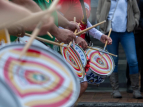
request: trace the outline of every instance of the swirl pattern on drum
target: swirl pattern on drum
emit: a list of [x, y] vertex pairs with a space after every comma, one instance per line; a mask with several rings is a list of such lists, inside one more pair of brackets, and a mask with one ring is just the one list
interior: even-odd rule
[[65, 63], [59, 55], [54, 52], [50, 50], [46, 50], [42, 48], [40, 48], [36, 46], [31, 46], [22, 60], [18, 60], [19, 54], [23, 48], [24, 44], [11, 44], [13, 45], [8, 45], [0, 49], [0, 62], [4, 62], [2, 63], [1, 64], [0, 75], [3, 80], [14, 90], [16, 94], [19, 98], [22, 104], [23, 105], [27, 107], [44, 107], [65, 106], [70, 106], [74, 104], [78, 97], [80, 88], [79, 85], [79, 81], [77, 80], [77, 76], [73, 73], [71, 68]]
[[[111, 56], [107, 54], [104, 53], [103, 57], [102, 54], [98, 51], [90, 49], [89, 48], [86, 52], [86, 53], [88, 56], [90, 60], [90, 67], [92, 70], [93, 71], [98, 74], [100, 75], [104, 75], [108, 76], [113, 72], [114, 68], [114, 62]], [[101, 48], [95, 47], [93, 47], [99, 50], [103, 50]]]
[[84, 78], [85, 74], [85, 72], [81, 61], [78, 55], [75, 50], [71, 47], [68, 48], [64, 47], [60, 47], [61, 54], [62, 54], [64, 58], [74, 70], [76, 74], [77, 74], [79, 78]]

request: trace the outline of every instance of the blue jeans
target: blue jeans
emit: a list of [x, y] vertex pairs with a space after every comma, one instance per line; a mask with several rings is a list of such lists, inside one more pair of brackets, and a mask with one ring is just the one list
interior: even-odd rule
[[[119, 42], [121, 42], [121, 44], [125, 52], [128, 64], [129, 64], [129, 72], [130, 74], [134, 74], [138, 73], [138, 63], [136, 53], [135, 41], [133, 32], [128, 33], [130, 32], [119, 33], [117, 32], [112, 32], [111, 34], [112, 42], [113, 40], [112, 45], [108, 45], [107, 48], [107, 50], [111, 53], [118, 55], [118, 52]], [[118, 72], [118, 57], [115, 57], [113, 56], [114, 61], [116, 66], [115, 67], [114, 71], [112, 72]]]

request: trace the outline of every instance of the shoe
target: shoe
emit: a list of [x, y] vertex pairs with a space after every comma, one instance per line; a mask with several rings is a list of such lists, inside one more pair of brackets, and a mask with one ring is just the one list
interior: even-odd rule
[[143, 98], [139, 90], [139, 74], [132, 74], [130, 75], [132, 90], [133, 88], [133, 97], [136, 99], [142, 99]]
[[114, 90], [111, 94], [112, 97], [115, 98], [122, 98], [122, 96], [120, 92], [118, 91], [120, 90]]
[[119, 89], [118, 77], [118, 73], [112, 73], [109, 78], [110, 78], [110, 83], [112, 87], [113, 91], [112, 94], [111, 92], [112, 97], [117, 98], [122, 98], [122, 96], [118, 89]]

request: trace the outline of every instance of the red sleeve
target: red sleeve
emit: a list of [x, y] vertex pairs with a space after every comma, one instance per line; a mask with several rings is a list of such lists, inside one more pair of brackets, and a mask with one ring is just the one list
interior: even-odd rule
[[60, 6], [61, 4], [61, 7], [59, 11], [64, 14], [66, 14], [66, 13], [70, 8], [72, 4], [72, 0], [60, 0], [59, 3]]

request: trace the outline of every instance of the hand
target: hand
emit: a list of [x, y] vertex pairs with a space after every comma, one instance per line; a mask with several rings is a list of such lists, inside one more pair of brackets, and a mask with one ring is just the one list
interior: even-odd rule
[[107, 39], [108, 42], [106, 43], [109, 45], [113, 44], [112, 43], [112, 39], [106, 35], [102, 35], [100, 41], [103, 43], [105, 43]]
[[65, 28], [68, 29], [74, 32], [77, 28], [78, 33], [80, 31], [80, 27], [77, 25], [79, 24], [73, 21], [70, 21], [67, 27]]
[[77, 37], [75, 42], [79, 45], [84, 49], [87, 49], [88, 44], [87, 43], [83, 38], [79, 37]]
[[19, 37], [23, 37], [25, 34], [25, 29], [21, 26], [16, 26], [12, 28], [8, 28], [9, 34], [15, 36]]
[[67, 44], [74, 40], [76, 40], [76, 35], [71, 31], [67, 29], [60, 29], [60, 27], [58, 31], [56, 36], [55, 34], [55, 36], [58, 40]]

